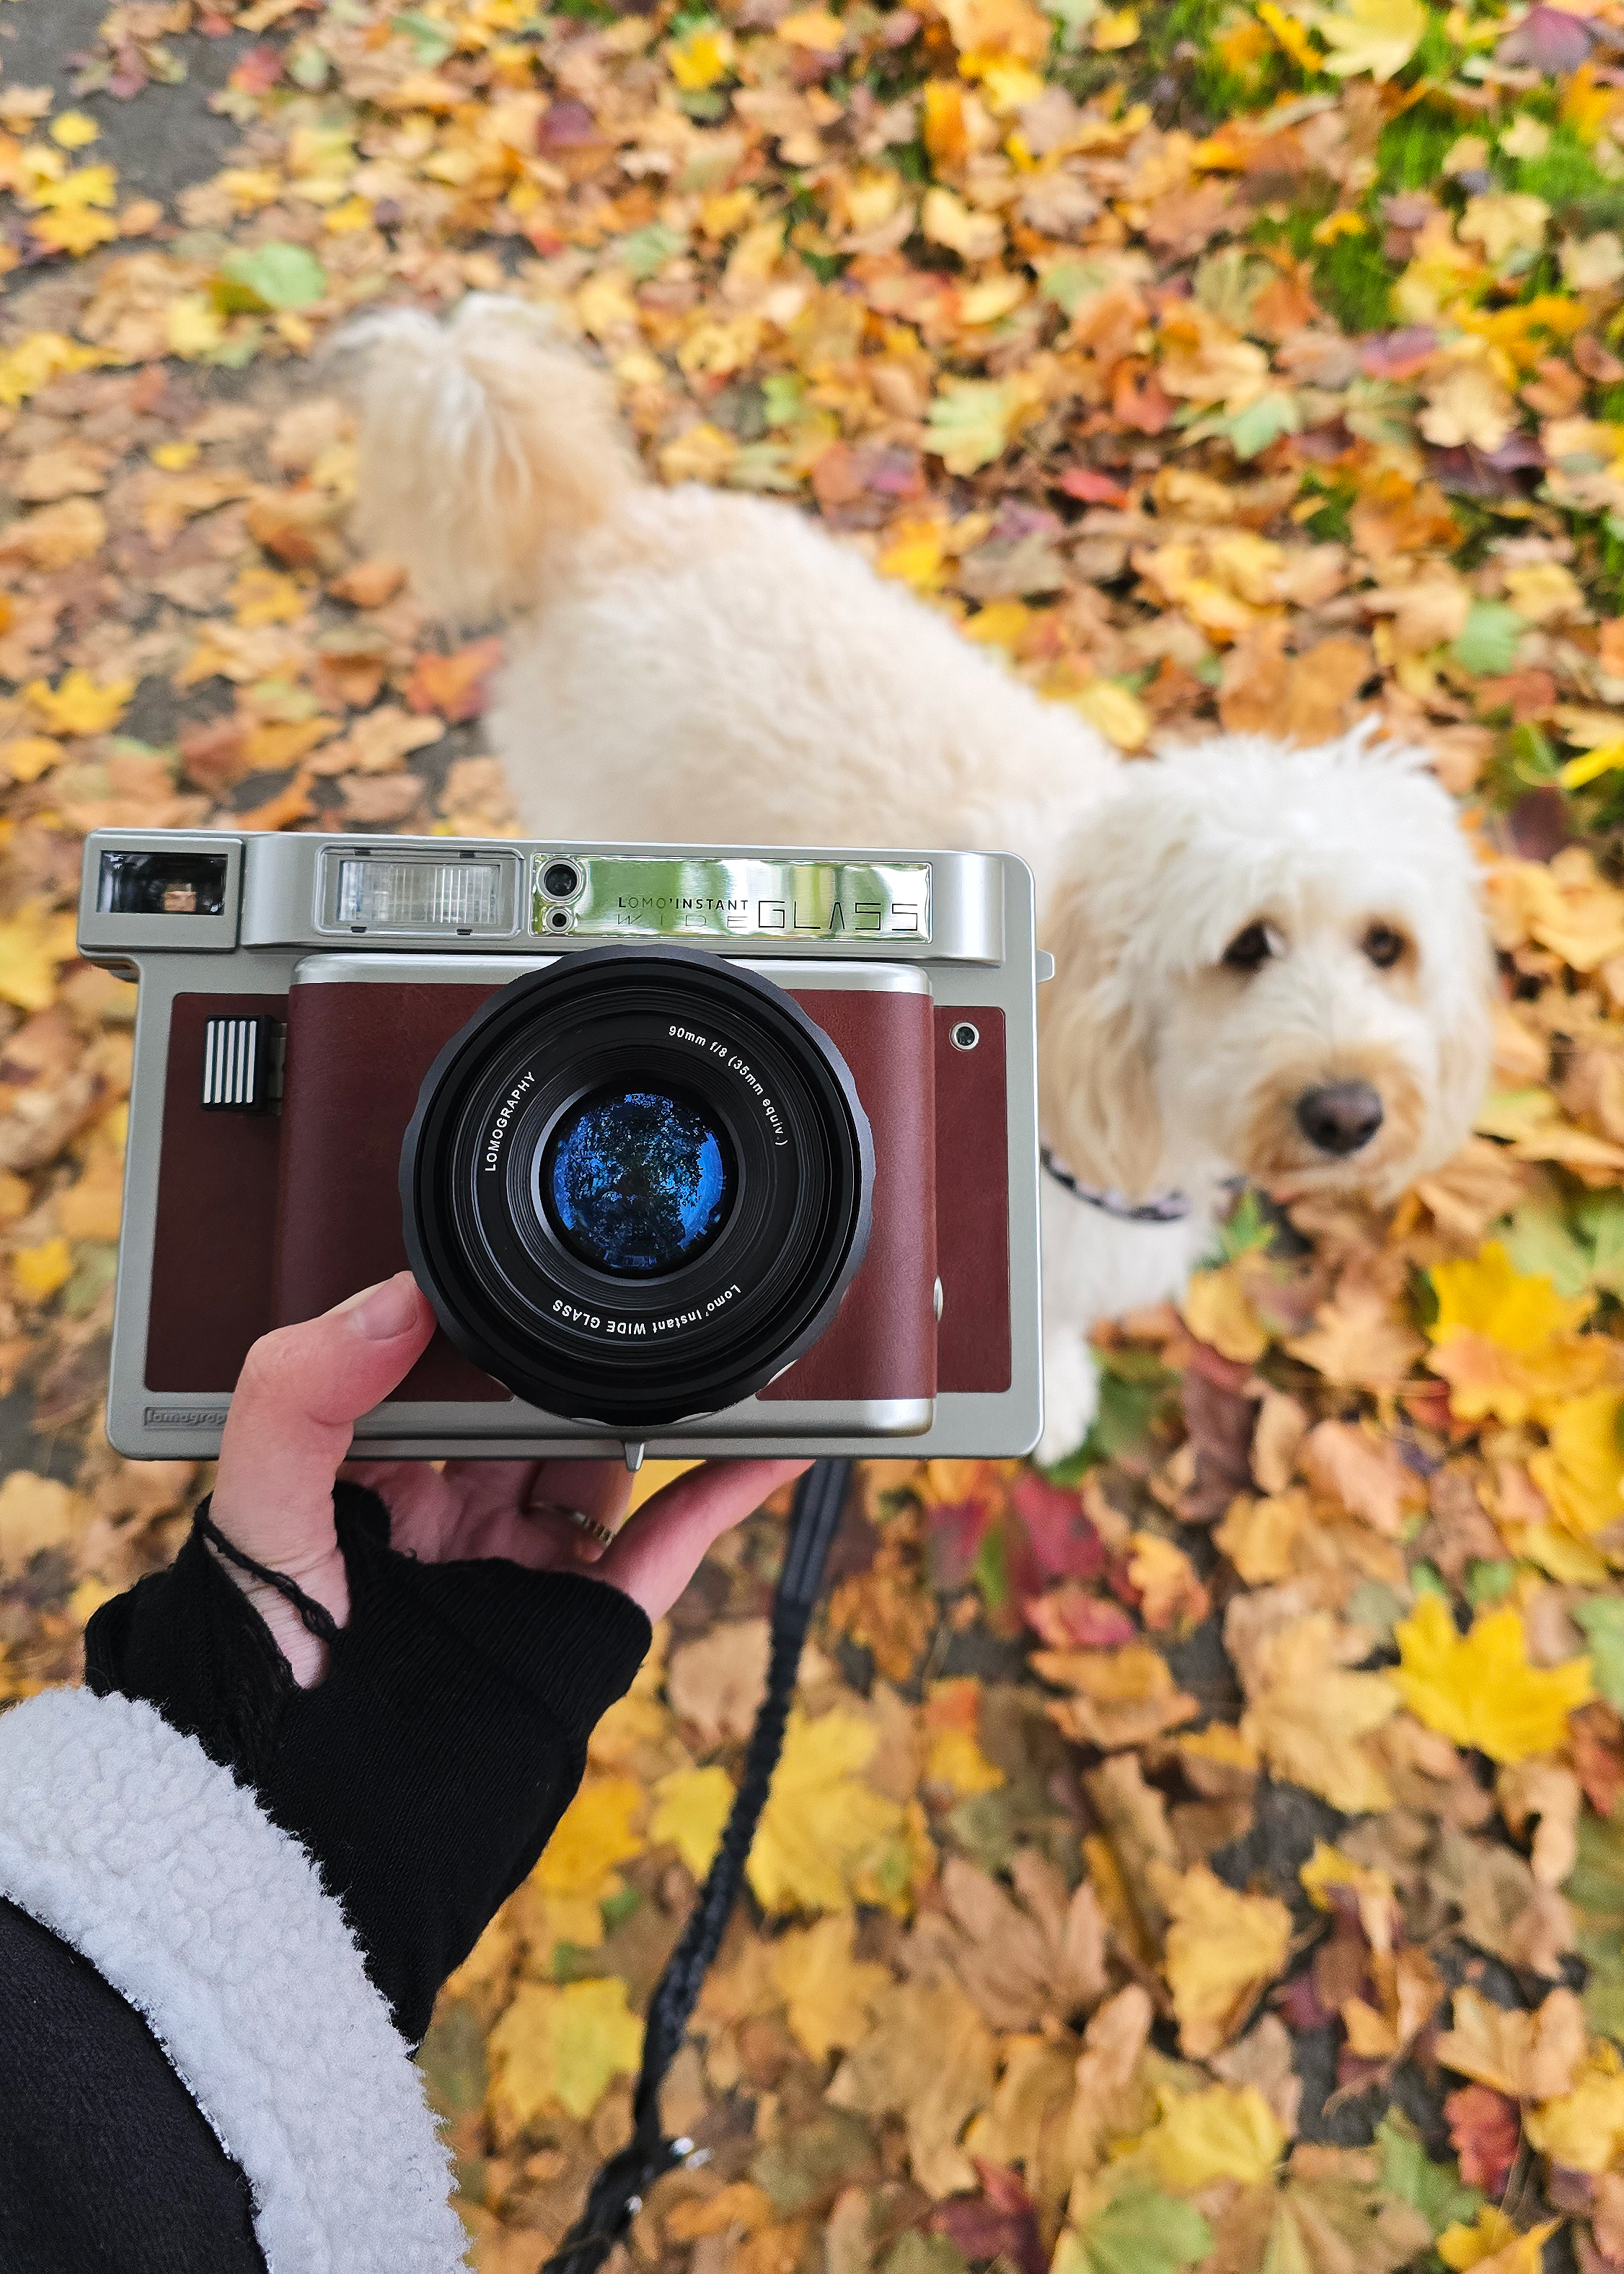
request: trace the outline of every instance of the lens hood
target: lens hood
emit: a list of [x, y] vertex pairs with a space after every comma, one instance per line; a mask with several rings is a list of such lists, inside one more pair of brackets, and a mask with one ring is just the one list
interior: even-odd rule
[[[541, 1410], [635, 1435], [732, 1405], [763, 1387], [823, 1334], [863, 1258], [870, 1227], [873, 1139], [848, 1068], [833, 1044], [783, 989], [710, 953], [658, 945], [571, 953], [495, 993], [444, 1048], [424, 1081], [401, 1154], [400, 1181], [407, 1255], [447, 1336], [482, 1370]], [[712, 1208], [700, 1238], [650, 1222], [645, 1239], [586, 1241], [561, 1208], [560, 1146], [573, 1163], [583, 1126], [598, 1146], [621, 1224], [641, 1206], [671, 1212], [672, 1190], [702, 1157]], [[640, 1258], [635, 1270], [604, 1267], [624, 1249]], [[665, 1154], [649, 1154], [661, 1128], [676, 1133]]]

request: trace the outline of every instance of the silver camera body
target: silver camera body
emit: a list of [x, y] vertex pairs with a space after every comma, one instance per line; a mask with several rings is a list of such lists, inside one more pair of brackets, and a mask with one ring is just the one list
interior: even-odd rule
[[[79, 926], [80, 954], [139, 983], [108, 1414], [109, 1441], [129, 1457], [203, 1458], [215, 1455], [243, 1353], [259, 1332], [306, 1316], [410, 1260], [447, 1329], [399, 1391], [357, 1425], [357, 1457], [720, 1456], [1015, 1456], [1031, 1449], [1041, 1428], [1034, 1013], [1038, 968], [1031, 872], [1016, 856], [956, 852], [800, 850], [108, 829], [86, 841]], [[611, 948], [680, 990], [717, 975], [783, 1016], [838, 1073], [868, 1151], [853, 1249], [786, 1361], [747, 1397], [643, 1423], [628, 1405], [560, 1412], [481, 1371], [466, 1320], [428, 1274], [403, 1176], [436, 1076], [490, 1005], [619, 968]], [[664, 1317], [640, 1284], [642, 1326], [619, 1323], [615, 1283], [572, 1261], [606, 1296], [552, 1306], [584, 1336], [687, 1334], [679, 1289]], [[715, 1019], [671, 1018], [660, 1048], [743, 1073], [759, 1106], [763, 1087]], [[492, 1119], [492, 1166], [505, 1126]]]

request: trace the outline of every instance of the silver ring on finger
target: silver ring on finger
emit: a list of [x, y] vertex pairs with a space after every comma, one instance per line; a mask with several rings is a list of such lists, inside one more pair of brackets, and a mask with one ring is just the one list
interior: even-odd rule
[[614, 1532], [583, 1510], [549, 1500], [539, 1500], [529, 1503], [529, 1513], [560, 1516], [588, 1537], [605, 1547], [613, 1545], [616, 1536]]

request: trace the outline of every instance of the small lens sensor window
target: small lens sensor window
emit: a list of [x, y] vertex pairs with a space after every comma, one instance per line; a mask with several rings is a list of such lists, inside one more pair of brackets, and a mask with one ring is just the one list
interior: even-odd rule
[[643, 1277], [674, 1271], [702, 1254], [727, 1219], [737, 1177], [733, 1146], [719, 1123], [694, 1098], [665, 1088], [614, 1087], [583, 1098], [564, 1115], [542, 1148], [538, 1166], [540, 1205], [561, 1241], [584, 1261], [613, 1276]]

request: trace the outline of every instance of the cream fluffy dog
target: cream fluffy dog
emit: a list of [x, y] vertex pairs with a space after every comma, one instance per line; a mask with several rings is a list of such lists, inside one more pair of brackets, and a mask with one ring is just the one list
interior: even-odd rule
[[1071, 710], [1041, 700], [936, 614], [783, 504], [689, 485], [665, 490], [640, 480], [601, 375], [526, 303], [474, 295], [446, 326], [406, 310], [362, 320], [360, 531], [366, 543], [407, 564], [422, 602], [445, 621], [515, 618], [492, 727], [528, 829], [565, 839], [1012, 848], [1035, 870], [1041, 936], [1057, 968], [1040, 995], [1040, 1118], [1054, 1173], [1042, 1178], [1046, 1429], [1039, 1457], [1056, 1460], [1079, 1443], [1096, 1404], [1088, 1330], [1101, 1318], [1177, 1293], [1209, 1242], [1225, 1184], [1238, 1175], [1295, 1191], [1353, 1187], [1387, 1200], [1464, 1140], [1487, 1074], [1490, 961], [1470, 856], [1451, 802], [1418, 754], [1353, 734], [1313, 750], [1229, 736], [1127, 764]]

